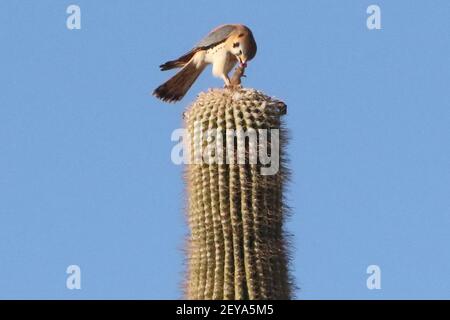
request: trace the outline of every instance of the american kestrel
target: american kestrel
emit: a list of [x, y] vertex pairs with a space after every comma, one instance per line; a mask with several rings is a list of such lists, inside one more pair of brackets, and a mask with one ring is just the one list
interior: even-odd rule
[[208, 64], [212, 64], [212, 71], [213, 75], [223, 79], [226, 87], [231, 85], [228, 74], [238, 61], [243, 66], [256, 55], [257, 46], [252, 33], [248, 27], [240, 24], [229, 24], [220, 26], [213, 30], [191, 50], [176, 60], [169, 61], [160, 66], [161, 71], [169, 70], [175, 68], [182, 68], [178, 73], [154, 90], [153, 95], [162, 100], [168, 102], [180, 101], [198, 77]]

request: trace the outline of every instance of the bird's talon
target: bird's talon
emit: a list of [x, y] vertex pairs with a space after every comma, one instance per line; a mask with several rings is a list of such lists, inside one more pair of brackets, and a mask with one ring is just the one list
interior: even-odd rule
[[240, 84], [231, 84], [229, 85], [224, 87], [229, 90], [234, 90], [241, 89], [242, 87], [242, 85]]

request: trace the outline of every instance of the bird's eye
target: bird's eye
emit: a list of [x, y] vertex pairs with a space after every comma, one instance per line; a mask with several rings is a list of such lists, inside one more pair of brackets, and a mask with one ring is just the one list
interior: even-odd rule
[[239, 55], [243, 55], [241, 54], [243, 53], [241, 49], [239, 52]]
[[242, 33], [237, 36], [240, 38], [244, 36], [245, 35]]
[[240, 43], [239, 45], [239, 42], [235, 42], [237, 43], [233, 43], [233, 48], [239, 47]]

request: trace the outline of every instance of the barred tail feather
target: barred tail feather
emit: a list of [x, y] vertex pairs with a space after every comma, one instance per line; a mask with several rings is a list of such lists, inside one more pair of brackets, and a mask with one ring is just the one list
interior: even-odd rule
[[201, 66], [197, 68], [196, 64], [192, 61], [183, 67], [180, 71], [167, 81], [154, 90], [153, 95], [162, 100], [166, 102], [175, 102], [181, 100], [204, 69], [206, 65]]

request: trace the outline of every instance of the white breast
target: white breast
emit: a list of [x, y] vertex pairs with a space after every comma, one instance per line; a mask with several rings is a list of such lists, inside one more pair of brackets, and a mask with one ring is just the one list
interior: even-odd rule
[[205, 62], [210, 63], [214, 63], [215, 60], [224, 57], [226, 57], [226, 54], [225, 43], [221, 43], [211, 48], [207, 49], [205, 57]]
[[213, 65], [212, 72], [214, 76], [218, 77], [222, 77], [223, 75], [228, 73], [227, 59], [229, 55], [225, 47], [225, 43], [222, 43], [207, 50], [205, 56], [205, 62]]

